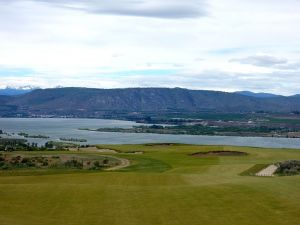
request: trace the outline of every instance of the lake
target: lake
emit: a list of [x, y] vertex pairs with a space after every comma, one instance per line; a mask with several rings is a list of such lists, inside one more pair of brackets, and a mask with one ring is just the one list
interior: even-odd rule
[[86, 139], [87, 142], [81, 144], [130, 144], [153, 143], [183, 143], [190, 144], [213, 145], [225, 145], [244, 146], [261, 147], [284, 148], [300, 148], [300, 139], [275, 138], [259, 137], [237, 137], [213, 136], [174, 135], [148, 134], [122, 133], [106, 133], [80, 130], [77, 128], [92, 128], [92, 129], [109, 127], [107, 128], [128, 128], [137, 125], [141, 125], [134, 122], [128, 121], [94, 119], [74, 119], [52, 118], [0, 118], [0, 130], [11, 133], [15, 133], [24, 132], [30, 135], [45, 135], [50, 137], [50, 139], [29, 139], [27, 140], [43, 144], [49, 140], [59, 140], [59, 138], [67, 138]]

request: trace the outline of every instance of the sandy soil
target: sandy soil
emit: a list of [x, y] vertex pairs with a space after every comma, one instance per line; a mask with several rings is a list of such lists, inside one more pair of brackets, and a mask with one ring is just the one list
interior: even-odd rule
[[99, 149], [96, 147], [88, 147], [86, 148], [69, 148], [69, 151], [79, 151], [92, 152], [107, 153], [111, 153], [113, 154], [118, 153], [114, 150], [110, 149]]
[[212, 156], [239, 156], [246, 155], [248, 154], [244, 152], [232, 151], [211, 151], [207, 152], [200, 152], [192, 154], [191, 155], [195, 157], [199, 157]]
[[278, 167], [274, 165], [269, 165], [268, 167], [264, 169], [257, 173], [256, 172], [256, 176], [266, 176], [270, 177], [275, 175], [274, 174], [276, 171]]

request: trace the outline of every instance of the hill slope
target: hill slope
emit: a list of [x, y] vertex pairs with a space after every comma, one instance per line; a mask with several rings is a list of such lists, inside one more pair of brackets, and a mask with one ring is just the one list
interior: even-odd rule
[[269, 98], [278, 97], [282, 97], [282, 96], [269, 93], [256, 93], [248, 91], [237, 91], [239, 92], [235, 92], [235, 93], [247, 96], [255, 97], [260, 98]]
[[173, 111], [186, 111], [184, 112], [199, 111], [228, 112], [247, 112], [260, 111], [283, 112], [300, 111], [300, 97], [295, 96], [289, 97], [281, 97], [259, 98], [233, 93], [210, 91], [191, 90], [176, 88], [172, 89], [166, 88], [140, 88], [118, 89], [99, 89], [77, 88], [59, 88], [55, 89], [35, 90], [29, 93], [19, 96], [8, 97], [2, 96], [0, 100], [1, 107], [7, 106], [16, 109], [10, 113], [33, 114], [44, 114], [65, 115], [69, 114], [81, 117], [85, 117], [101, 115], [103, 111], [126, 112], [139, 112], [143, 111], [150, 112]]
[[11, 96], [20, 95], [28, 93], [32, 91], [33, 90], [35, 89], [31, 88], [21, 89], [10, 88], [6, 88], [4, 89], [0, 89], [0, 95]]

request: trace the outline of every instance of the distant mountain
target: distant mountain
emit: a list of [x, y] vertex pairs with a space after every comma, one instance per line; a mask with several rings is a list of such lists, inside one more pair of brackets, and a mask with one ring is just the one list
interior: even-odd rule
[[25, 94], [30, 92], [35, 89], [30, 87], [27, 87], [23, 88], [14, 89], [16, 88], [10, 88], [0, 89], [0, 95], [12, 96]]
[[159, 113], [172, 112], [233, 112], [237, 113], [262, 111], [275, 112], [287, 112], [300, 111], [300, 97], [296, 96], [286, 97], [280, 96], [272, 98], [266, 98], [247, 96], [242, 94], [211, 91], [192, 90], [176, 88], [172, 89], [166, 88], [139, 88], [117, 89], [100, 89], [78, 88], [57, 88], [53, 89], [38, 89], [26, 94], [15, 96], [3, 96], [0, 99], [0, 110], [0, 116], [8, 116], [21, 115], [25, 116], [40, 115], [46, 115], [63, 116], [68, 115], [78, 117], [95, 117], [102, 118], [107, 115], [135, 113], [140, 112], [151, 112], [155, 115]]
[[247, 96], [261, 98], [269, 98], [278, 97], [282, 97], [281, 95], [277, 95], [269, 93], [258, 93], [247, 91], [237, 91], [239, 92], [235, 92], [235, 93]]

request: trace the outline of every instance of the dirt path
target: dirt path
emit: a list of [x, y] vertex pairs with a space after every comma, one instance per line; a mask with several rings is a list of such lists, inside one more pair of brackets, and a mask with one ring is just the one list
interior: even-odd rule
[[264, 169], [257, 173], [256, 172], [256, 176], [261, 176], [270, 177], [274, 176], [274, 174], [278, 167], [274, 165], [269, 165], [268, 167]]
[[117, 170], [130, 166], [130, 161], [127, 159], [115, 157], [109, 156], [112, 158], [114, 158], [120, 161], [121, 163], [118, 165], [117, 166], [106, 169], [106, 171], [113, 171]]

